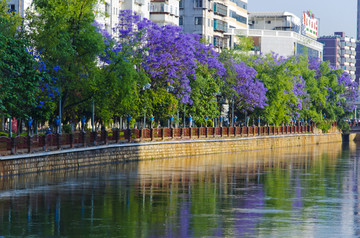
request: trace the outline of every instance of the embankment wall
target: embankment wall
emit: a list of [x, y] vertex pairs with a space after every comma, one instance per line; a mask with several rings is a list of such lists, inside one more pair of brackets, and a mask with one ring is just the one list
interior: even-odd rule
[[237, 152], [255, 150], [263, 150], [299, 146], [338, 142], [342, 142], [342, 133], [330, 133], [328, 134], [299, 134], [270, 136], [245, 138], [223, 139], [192, 140], [180, 141], [166, 141], [146, 143], [136, 143], [109, 145], [95, 147], [72, 149], [48, 152], [0, 157], [0, 176], [9, 176], [26, 173], [34, 173], [38, 172], [74, 168], [102, 164], [157, 159], [164, 159], [196, 155]]

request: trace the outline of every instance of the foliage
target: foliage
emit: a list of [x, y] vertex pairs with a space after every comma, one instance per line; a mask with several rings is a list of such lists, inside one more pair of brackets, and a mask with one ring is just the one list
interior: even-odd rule
[[[0, 63], [0, 111], [7, 117], [14, 117], [24, 119], [31, 115], [31, 109], [36, 108], [37, 104], [36, 97], [40, 89], [41, 83], [45, 83], [49, 80], [49, 76], [44, 72], [39, 71], [38, 68], [39, 64], [25, 48], [29, 45], [26, 40], [22, 39], [20, 35], [7, 35], [0, 31], [0, 56], [1, 54]], [[0, 17], [0, 28], [6, 28], [6, 25], [10, 25], [15, 24], [10, 22], [5, 18]]]
[[252, 38], [251, 37], [247, 37], [242, 35], [238, 35], [237, 37], [238, 41], [235, 46], [235, 50], [238, 50], [242, 52], [246, 52], [246, 53], [252, 50], [254, 46], [254, 42]]
[[65, 132], [63, 133], [70, 134], [72, 133], [72, 125], [68, 124], [66, 124], [62, 126], [62, 130]]
[[323, 133], [328, 133], [328, 132], [331, 127], [330, 123], [325, 121], [321, 121], [321, 122], [317, 124], [317, 128], [321, 129]]
[[65, 109], [66, 116], [71, 116], [69, 109], [74, 109], [74, 106], [84, 101], [91, 99], [93, 92], [89, 86], [94, 79], [94, 75], [92, 73], [96, 72], [96, 56], [104, 48], [104, 42], [93, 24], [95, 16], [94, 13], [98, 0], [76, 1], [63, 1], [33, 0], [31, 9], [27, 13], [26, 26], [28, 30], [28, 39], [33, 43], [35, 48], [40, 52], [49, 69], [60, 66], [61, 70], [55, 72], [57, 77], [57, 85], [59, 89], [62, 103], [62, 113]]
[[337, 127], [344, 132], [348, 132], [350, 131], [350, 127], [349, 123], [344, 120], [344, 118], [339, 118], [337, 121]]

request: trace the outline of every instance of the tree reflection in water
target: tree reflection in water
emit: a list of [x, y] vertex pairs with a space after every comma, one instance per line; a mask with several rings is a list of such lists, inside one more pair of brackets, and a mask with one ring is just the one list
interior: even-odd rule
[[47, 173], [33, 174], [0, 179], [0, 235], [9, 236], [25, 236], [36, 235], [40, 236], [109, 237], [187, 237], [213, 236], [218, 237], [295, 236], [315, 236], [318, 232], [334, 235], [345, 231], [356, 237], [359, 220], [349, 213], [344, 216], [344, 210], [349, 209], [359, 211], [357, 199], [349, 200], [348, 197], [358, 196], [358, 190], [348, 189], [357, 187], [357, 153], [354, 144], [344, 150], [341, 144], [325, 144], [320, 146], [295, 147], [285, 149], [247, 152], [147, 161], [136, 163], [116, 164]]

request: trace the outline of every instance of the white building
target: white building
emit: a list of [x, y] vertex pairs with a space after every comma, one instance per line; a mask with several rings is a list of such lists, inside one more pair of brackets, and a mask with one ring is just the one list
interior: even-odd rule
[[289, 31], [261, 30], [263, 29], [250, 29], [246, 30], [233, 30], [233, 35], [240, 35], [247, 36], [252, 38], [254, 42], [255, 50], [260, 53], [266, 54], [274, 52], [275, 53], [285, 57], [292, 56], [300, 54], [307, 54], [308, 56], [315, 57], [322, 59], [323, 53], [323, 44], [315, 40], [295, 32]]
[[[244, 35], [252, 38], [254, 42], [255, 51], [265, 54], [271, 53], [273, 52], [282, 56], [286, 57], [301, 54], [306, 54], [311, 57], [323, 58], [323, 44], [317, 41], [316, 37], [317, 33], [317, 21], [312, 14], [305, 12], [303, 17], [307, 17], [315, 23], [310, 26], [308, 24], [304, 25], [301, 19], [292, 13], [286, 12], [258, 12], [258, 13], [249, 13], [249, 30], [236, 30], [230, 34], [237, 35]], [[311, 31], [311, 35], [309, 31], [309, 27]]]
[[8, 2], [9, 10], [9, 11], [16, 12], [20, 14], [21, 16], [25, 16], [26, 10], [31, 6], [32, 0], [11, 0]]
[[287, 12], [255, 12], [253, 13], [249, 13], [249, 28], [252, 29], [274, 30], [289, 31], [293, 31], [299, 33], [301, 33], [301, 19], [295, 15], [291, 13]]
[[231, 47], [234, 42], [234, 36], [225, 33], [227, 33], [229, 29], [247, 29], [247, 21], [248, 17], [247, 10], [247, 0], [193, 0], [195, 1], [180, 0], [180, 14], [179, 25], [183, 28], [184, 32], [199, 34], [210, 43], [219, 48], [224, 48]]
[[150, 11], [150, 20], [162, 26], [165, 25], [179, 25], [179, 1], [181, 0], [151, 0]]

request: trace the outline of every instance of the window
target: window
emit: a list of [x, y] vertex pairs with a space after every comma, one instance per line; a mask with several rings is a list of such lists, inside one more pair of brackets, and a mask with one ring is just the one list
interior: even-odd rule
[[267, 24], [271, 24], [271, 21], [266, 21]]
[[180, 0], [179, 5], [180, 8], [184, 8], [184, 0]]
[[220, 15], [225, 16], [227, 15], [227, 7], [225, 5], [218, 3], [214, 3], [214, 11], [215, 13]]
[[221, 31], [227, 31], [227, 23], [223, 21], [215, 19], [214, 20], [214, 30]]
[[244, 2], [240, 0], [231, 0], [231, 2], [233, 2], [238, 6], [244, 9], [247, 9], [247, 3]]
[[203, 23], [203, 18], [201, 17], [195, 17], [195, 25], [202, 25]]
[[194, 0], [195, 6], [197, 8], [202, 8], [203, 6], [203, 0]]
[[183, 25], [183, 17], [181, 15], [179, 18], [179, 25]]
[[15, 5], [16, 4], [11, 4], [7, 6], [9, 7], [8, 11], [9, 13], [14, 12], [16, 12]]
[[236, 12], [230, 10], [230, 17], [235, 18], [233, 19], [237, 19], [235, 20], [241, 23], [246, 24], [247, 24], [247, 18], [237, 14]]

